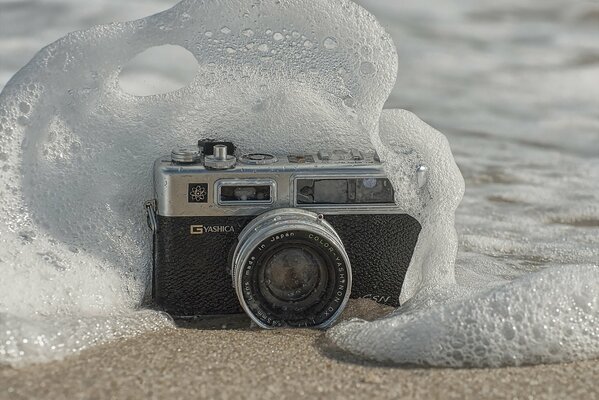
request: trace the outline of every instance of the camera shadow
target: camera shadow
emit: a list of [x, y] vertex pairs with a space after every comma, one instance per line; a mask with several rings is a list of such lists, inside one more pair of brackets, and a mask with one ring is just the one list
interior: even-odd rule
[[[417, 368], [417, 366], [404, 365], [398, 366], [389, 362], [380, 362], [367, 360], [344, 350], [337, 346], [327, 337], [324, 331], [315, 341], [313, 345], [316, 351], [322, 356], [339, 362], [374, 368], [396, 368], [410, 369]], [[360, 298], [358, 299], [350, 299], [346, 308], [340, 317], [339, 322], [346, 321], [355, 318], [370, 321], [385, 317], [396, 309], [393, 307], [376, 302], [370, 299]]]
[[206, 316], [199, 317], [179, 318], [175, 318], [174, 321], [178, 328], [205, 330], [248, 330], [253, 327], [251, 319], [245, 314], [234, 314], [230, 315]]

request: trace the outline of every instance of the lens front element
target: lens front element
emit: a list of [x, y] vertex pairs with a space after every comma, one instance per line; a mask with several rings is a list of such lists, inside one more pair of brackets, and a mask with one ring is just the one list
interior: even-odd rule
[[283, 248], [271, 256], [264, 264], [264, 278], [262, 281], [261, 289], [267, 294], [272, 295], [274, 299], [284, 302], [296, 302], [304, 299], [314, 292], [318, 284], [324, 276], [326, 272], [326, 267], [324, 259], [315, 252], [308, 248], [291, 246]]
[[241, 304], [248, 315], [261, 327], [270, 328], [282, 326], [305, 327], [326, 327], [333, 323], [346, 305], [351, 286], [351, 270], [349, 260], [340, 239], [332, 227], [316, 214], [304, 210], [294, 209], [278, 209], [263, 214], [250, 223], [242, 232], [233, 259], [232, 273], [237, 294]]

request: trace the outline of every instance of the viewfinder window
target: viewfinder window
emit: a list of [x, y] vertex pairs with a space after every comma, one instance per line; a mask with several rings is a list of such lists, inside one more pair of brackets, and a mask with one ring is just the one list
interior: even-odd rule
[[296, 194], [297, 204], [394, 204], [394, 193], [393, 188], [389, 180], [385, 178], [366, 177], [362, 178], [356, 178], [338, 179], [334, 178], [316, 179], [298, 179], [296, 182]]
[[274, 183], [262, 183], [250, 184], [242, 182], [220, 182], [218, 189], [218, 196], [219, 204], [238, 204], [242, 205], [243, 203], [254, 204], [269, 204], [273, 202]]

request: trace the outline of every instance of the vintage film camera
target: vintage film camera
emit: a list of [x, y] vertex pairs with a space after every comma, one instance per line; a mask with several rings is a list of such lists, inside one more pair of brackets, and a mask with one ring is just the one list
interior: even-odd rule
[[320, 151], [316, 154], [247, 154], [236, 157], [233, 142], [200, 141], [197, 146], [175, 149], [170, 156], [159, 158], [154, 165], [154, 200], [147, 202], [148, 220], [153, 232], [153, 299], [158, 307], [176, 317], [222, 315], [246, 312], [256, 324], [264, 328], [285, 326], [323, 328], [331, 325], [343, 310], [349, 298], [368, 298], [397, 308], [401, 288], [421, 227], [417, 220], [404, 212], [394, 201], [394, 190], [376, 153], [356, 150]]

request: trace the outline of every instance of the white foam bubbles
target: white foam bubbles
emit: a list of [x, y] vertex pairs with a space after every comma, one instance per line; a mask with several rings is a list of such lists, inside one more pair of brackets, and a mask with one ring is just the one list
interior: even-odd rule
[[524, 276], [512, 282], [465, 299], [460, 297], [437, 304], [429, 305], [372, 322], [356, 320], [342, 324], [329, 331], [328, 336], [342, 348], [370, 359], [405, 364], [462, 367], [491, 367], [580, 360], [599, 356], [599, 268], [595, 266], [559, 266]]
[[[384, 111], [377, 131], [380, 110], [393, 84], [398, 67], [392, 41], [370, 14], [349, 1], [219, 1], [185, 1], [167, 12], [138, 21], [103, 26], [70, 35], [42, 50], [8, 85], [0, 97], [0, 361], [13, 365], [57, 359], [103, 341], [170, 326], [170, 320], [155, 312], [136, 312], [148, 287], [149, 239], [140, 203], [150, 196], [150, 165], [155, 157], [204, 136], [236, 140], [243, 149], [261, 151], [313, 150], [319, 147], [375, 146], [386, 161], [401, 204], [424, 225], [402, 294], [403, 307], [390, 317], [370, 323], [356, 321], [333, 328], [329, 336], [344, 349], [369, 359], [443, 366], [490, 366], [575, 360], [597, 356], [597, 267], [564, 265], [509, 283], [514, 277], [548, 264], [593, 263], [597, 258], [596, 241], [597, 209], [580, 201], [589, 198], [597, 172], [596, 161], [559, 157], [561, 169], [567, 168], [570, 187], [559, 181], [563, 171], [548, 168], [557, 154], [526, 151], [531, 168], [521, 168], [521, 143], [487, 141], [473, 146], [469, 136], [459, 151], [473, 153], [466, 161], [472, 184], [482, 181], [515, 184], [494, 187], [492, 200], [496, 204], [531, 204], [508, 215], [489, 206], [486, 190], [474, 187], [461, 212], [461, 251], [457, 271], [453, 271], [457, 244], [453, 213], [463, 194], [463, 182], [443, 136], [406, 111]], [[451, 115], [455, 128], [467, 126], [498, 131], [527, 130], [537, 103], [529, 101], [533, 86], [509, 86], [502, 101], [519, 104], [519, 120], [506, 118], [506, 107], [485, 107], [473, 99], [488, 99], [487, 92], [455, 98], [456, 81], [440, 84], [440, 68], [458, 70], [437, 48], [418, 64], [423, 88], [429, 88], [433, 70], [437, 85], [452, 101], [433, 99], [433, 92], [407, 93], [407, 103], [429, 105], [440, 122]], [[117, 78], [122, 66], [145, 49], [166, 44], [182, 46], [198, 59], [198, 72], [172, 93], [140, 98], [119, 90]], [[427, 186], [419, 188], [416, 169], [423, 163], [429, 167]], [[507, 146], [510, 157], [498, 151], [476, 154], [482, 145], [495, 148]], [[569, 73], [592, 81], [593, 70], [572, 69]], [[495, 88], [506, 76], [491, 69], [488, 75]], [[473, 63], [460, 74], [476, 77], [478, 71]], [[427, 40], [446, 46], [431, 30]], [[591, 154], [587, 139], [574, 142]], [[416, 36], [415, 47], [423, 45], [421, 27]], [[451, 26], [468, 26], [469, 21], [453, 20]], [[579, 192], [565, 202], [563, 192]], [[550, 127], [556, 133], [567, 119]], [[568, 53], [545, 51], [566, 59]], [[425, 14], [439, 18], [440, 9]], [[505, 58], [496, 57], [499, 71]], [[470, 87], [467, 81], [459, 80], [459, 87]], [[456, 57], [456, 64], [463, 67], [463, 58]], [[485, 120], [479, 112], [493, 116]]]
[[[577, 360], [599, 356], [599, 265], [557, 265], [528, 275], [518, 274], [497, 262], [487, 262], [482, 256], [460, 258], [460, 279], [456, 280], [454, 263], [458, 240], [454, 228], [454, 214], [463, 192], [463, 182], [444, 137], [412, 114], [402, 110], [384, 110], [380, 122], [380, 135], [373, 140], [388, 166], [394, 185], [411, 188], [400, 192], [399, 203], [413, 206], [408, 211], [419, 218], [423, 227], [402, 291], [402, 306], [388, 317], [372, 322], [357, 320], [339, 324], [326, 333], [331, 340], [345, 350], [372, 360], [395, 363], [458, 367], [491, 367]], [[426, 190], [418, 190], [411, 172], [420, 162], [429, 166], [429, 173]], [[528, 243], [499, 241], [485, 246], [501, 246], [503, 251], [528, 252], [532, 246]], [[492, 238], [476, 237], [477, 247], [481, 248]], [[585, 259], [587, 251], [578, 250], [578, 257]]]
[[[170, 10], [141, 20], [107, 25], [72, 33], [41, 50], [6, 86], [0, 96], [0, 227], [2, 278], [0, 285], [0, 332], [12, 332], [0, 337], [0, 362], [14, 364], [55, 359], [111, 338], [170, 324], [158, 313], [135, 314], [149, 287], [150, 259], [150, 235], [145, 224], [142, 202], [151, 197], [151, 167], [154, 159], [179, 145], [188, 145], [203, 137], [233, 140], [243, 151], [312, 151], [324, 147], [370, 147], [369, 132], [375, 130], [381, 107], [392, 89], [398, 67], [393, 41], [367, 11], [349, 1], [319, 2], [307, 1], [185, 0]], [[119, 85], [119, 72], [134, 56], [150, 48], [165, 45], [182, 46], [198, 60], [198, 67], [190, 83], [172, 92], [141, 97], [124, 92]], [[360, 73], [360, 65], [368, 60], [378, 73], [366, 81]], [[32, 336], [44, 337], [43, 345], [30, 347]], [[358, 49], [370, 48], [367, 59]], [[100, 324], [88, 335], [89, 325]]]
[[[464, 181], [456, 164], [445, 136], [426, 124], [413, 114], [404, 110], [384, 110], [379, 121], [379, 130], [373, 134], [372, 140], [381, 158], [386, 164], [385, 168], [396, 190], [396, 202], [408, 213], [418, 219], [423, 227], [403, 286], [400, 300], [402, 303], [411, 298], [420, 290], [455, 284], [454, 265], [457, 249], [457, 235], [454, 228], [455, 218], [455, 211], [461, 200], [464, 192]], [[417, 171], [422, 165], [427, 168], [425, 185], [419, 184]]]

